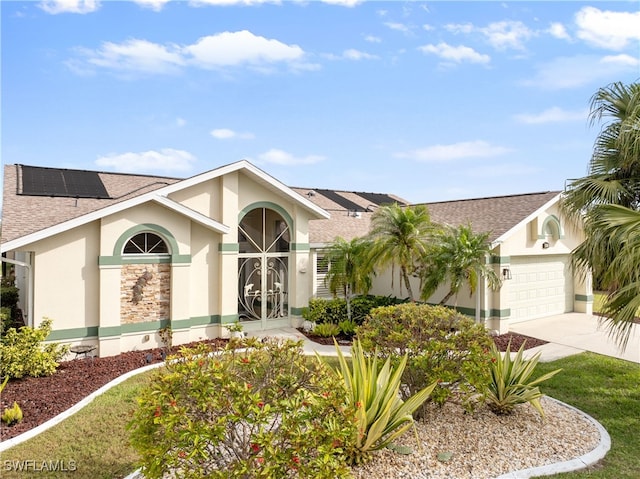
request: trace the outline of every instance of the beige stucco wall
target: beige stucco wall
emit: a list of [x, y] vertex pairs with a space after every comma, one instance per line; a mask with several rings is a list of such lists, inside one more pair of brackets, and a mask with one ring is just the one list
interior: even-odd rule
[[99, 297], [99, 272], [97, 259], [99, 252], [99, 223], [97, 221], [29, 245], [26, 249], [34, 252], [34, 325], [38, 326], [44, 317], [52, 318], [54, 329], [84, 328], [99, 325], [99, 310], [97, 298]]

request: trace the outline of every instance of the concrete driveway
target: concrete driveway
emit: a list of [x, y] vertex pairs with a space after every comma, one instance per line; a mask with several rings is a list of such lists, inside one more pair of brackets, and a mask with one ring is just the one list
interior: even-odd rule
[[541, 361], [550, 361], [573, 354], [588, 351], [640, 363], [640, 325], [634, 324], [626, 349], [622, 351], [618, 348], [614, 340], [610, 338], [604, 325], [599, 327], [599, 317], [580, 313], [568, 313], [559, 315], [511, 324], [510, 331], [548, 341], [549, 344], [527, 350], [527, 357], [538, 351], [542, 351]]

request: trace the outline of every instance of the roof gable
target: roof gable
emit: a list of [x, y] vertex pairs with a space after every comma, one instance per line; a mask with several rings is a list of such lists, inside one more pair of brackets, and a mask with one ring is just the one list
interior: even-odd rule
[[429, 203], [425, 204], [429, 211], [432, 221], [439, 223], [455, 226], [466, 224], [470, 224], [475, 232], [490, 232], [489, 241], [494, 243], [505, 239], [522, 224], [526, 224], [542, 210], [557, 202], [561, 194], [560, 190], [544, 192], [503, 196]]
[[[5, 169], [5, 183], [3, 225], [1, 251], [8, 251], [71, 229], [149, 201], [155, 201], [217, 231], [224, 232], [228, 231], [228, 227], [212, 220], [208, 221], [197, 213], [168, 200], [167, 195], [236, 171], [242, 171], [256, 181], [305, 208], [316, 218], [330, 218], [328, 213], [266, 173], [246, 161], [242, 160], [183, 180], [139, 175], [124, 175], [105, 173], [100, 173], [100, 177], [111, 197], [110, 199], [82, 199], [63, 197], [57, 198], [19, 195], [19, 182], [18, 173], [21, 165], [8, 165]], [[114, 176], [130, 180], [129, 189], [123, 192], [121, 187], [115, 187]]]

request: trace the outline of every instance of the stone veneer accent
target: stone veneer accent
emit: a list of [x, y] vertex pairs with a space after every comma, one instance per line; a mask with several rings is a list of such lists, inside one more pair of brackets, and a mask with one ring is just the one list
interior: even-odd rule
[[[121, 276], [120, 305], [121, 324], [137, 323], [169, 319], [170, 305], [170, 264], [128, 264], [122, 265]], [[133, 287], [146, 270], [154, 276], [144, 287], [141, 299], [137, 303], [133, 303]]]

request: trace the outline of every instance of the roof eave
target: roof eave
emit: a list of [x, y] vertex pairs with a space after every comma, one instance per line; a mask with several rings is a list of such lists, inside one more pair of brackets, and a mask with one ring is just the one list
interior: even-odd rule
[[540, 212], [548, 208], [559, 201], [562, 191], [555, 196], [537, 209], [518, 223], [505, 232], [497, 238], [491, 242], [491, 249], [493, 249], [505, 241], [520, 228], [528, 223], [541, 213]]

